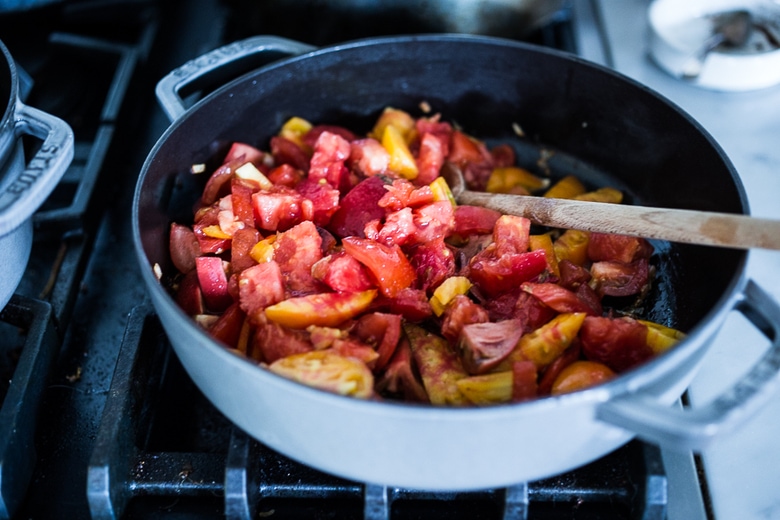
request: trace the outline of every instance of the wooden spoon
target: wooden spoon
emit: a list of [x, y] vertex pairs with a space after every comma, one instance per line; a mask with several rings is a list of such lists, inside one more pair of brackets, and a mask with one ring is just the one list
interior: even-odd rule
[[458, 204], [486, 207], [503, 213], [525, 217], [534, 223], [551, 227], [615, 234], [622, 234], [669, 241], [741, 249], [759, 248], [780, 250], [780, 221], [737, 214], [638, 206], [519, 195], [499, 194], [466, 190], [462, 174], [458, 167], [447, 163], [441, 170]]

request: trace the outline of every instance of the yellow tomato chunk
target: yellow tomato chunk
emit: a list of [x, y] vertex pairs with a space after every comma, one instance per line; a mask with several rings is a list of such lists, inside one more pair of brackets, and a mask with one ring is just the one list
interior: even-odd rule
[[356, 359], [344, 357], [332, 352], [326, 350], [322, 351], [314, 351], [291, 355], [274, 361], [268, 368], [273, 372], [287, 378], [312, 387], [342, 395], [360, 398], [370, 398], [373, 393], [373, 376], [369, 368], [362, 362]]
[[433, 311], [437, 316], [441, 316], [448, 305], [457, 295], [466, 294], [472, 285], [469, 279], [463, 276], [453, 276], [448, 278], [437, 287], [429, 301]]
[[571, 199], [586, 192], [586, 188], [579, 179], [571, 175], [569, 175], [561, 179], [546, 192], [544, 193], [544, 197], [553, 198], [558, 198]]
[[300, 117], [294, 116], [285, 122], [280, 130], [279, 135], [301, 146], [303, 145], [302, 137], [308, 133], [312, 129], [313, 125], [308, 121]]
[[333, 327], [365, 311], [377, 294], [376, 289], [350, 293], [321, 293], [291, 298], [265, 308], [265, 314], [268, 319], [286, 327], [301, 329], [314, 325], [318, 326]]
[[472, 403], [476, 405], [489, 405], [510, 402], [512, 395], [513, 375], [511, 371], [504, 371], [480, 375], [472, 376], [458, 380], [456, 384], [461, 393]]
[[658, 324], [654, 322], [643, 320], [637, 320], [648, 327], [647, 340], [648, 346], [652, 349], [655, 354], [660, 354], [686, 337], [684, 333], [675, 329]]
[[405, 141], [403, 136], [395, 126], [389, 125], [385, 127], [381, 142], [383, 146], [390, 155], [389, 169], [407, 179], [413, 179], [417, 177], [419, 171], [415, 160]]
[[553, 396], [576, 391], [591, 387], [606, 381], [614, 377], [615, 373], [609, 368], [601, 363], [584, 360], [580, 360], [573, 363], [564, 368], [556, 378], [552, 386], [551, 392]]
[[564, 313], [558, 315], [545, 325], [523, 336], [518, 343], [518, 348], [523, 357], [532, 362], [539, 368], [546, 367], [562, 354], [570, 345], [577, 334], [586, 316], [586, 313]]

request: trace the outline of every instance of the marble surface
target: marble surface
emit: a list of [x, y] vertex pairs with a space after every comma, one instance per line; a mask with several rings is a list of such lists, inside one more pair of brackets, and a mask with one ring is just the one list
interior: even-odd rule
[[[582, 16], [576, 26], [582, 56], [610, 67], [656, 90], [694, 117], [716, 140], [734, 164], [744, 184], [752, 214], [759, 217], [780, 218], [780, 86], [746, 92], [719, 92], [688, 84], [663, 72], [649, 57], [647, 12], [650, 0], [574, 0], [575, 14]], [[740, 429], [716, 442], [701, 454], [712, 513], [716, 519], [780, 519], [780, 390], [773, 388], [773, 395], [760, 411], [746, 420]], [[730, 314], [717, 336], [702, 367], [688, 392], [692, 406], [703, 405], [729, 387], [753, 365], [770, 344], [740, 313]], [[701, 498], [686, 480], [673, 485], [673, 474], [678, 468], [690, 472], [691, 454], [664, 454], [670, 477], [669, 516], [671, 520], [703, 517]], [[757, 250], [750, 252], [746, 274], [780, 302], [780, 252]]]

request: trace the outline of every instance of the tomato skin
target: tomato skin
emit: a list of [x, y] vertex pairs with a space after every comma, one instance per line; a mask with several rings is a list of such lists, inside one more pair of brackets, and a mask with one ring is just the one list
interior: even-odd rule
[[190, 227], [182, 225], [172, 222], [169, 233], [169, 250], [172, 262], [177, 269], [184, 274], [195, 269], [195, 259], [202, 254], [200, 245], [196, 236]]
[[205, 313], [205, 308], [202, 296], [202, 292], [199, 283], [197, 271], [193, 268], [192, 270], [185, 274], [180, 281], [176, 294], [176, 302], [182, 309], [186, 313], [191, 316], [199, 315]]
[[356, 237], [344, 237], [342, 244], [345, 251], [367, 267], [372, 274], [382, 294], [390, 299], [397, 296], [401, 290], [408, 288], [416, 281], [416, 272], [398, 245], [391, 246]]
[[233, 302], [233, 298], [229, 295], [227, 276], [223, 266], [222, 258], [210, 256], [203, 256], [196, 259], [196, 269], [200, 286], [204, 300], [208, 309], [217, 312], [222, 312]]
[[361, 238], [365, 237], [364, 230], [365, 226], [369, 221], [381, 219], [385, 216], [386, 210], [378, 205], [379, 200], [385, 195], [386, 191], [384, 187], [386, 183], [382, 176], [374, 176], [361, 181], [342, 198], [340, 206], [333, 215], [327, 228], [335, 235], [341, 238], [349, 236], [353, 236]]
[[232, 239], [231, 256], [231, 269], [233, 274], [237, 274], [247, 268], [251, 267], [256, 263], [249, 253], [254, 245], [261, 239], [260, 233], [254, 228], [244, 228], [235, 232]]

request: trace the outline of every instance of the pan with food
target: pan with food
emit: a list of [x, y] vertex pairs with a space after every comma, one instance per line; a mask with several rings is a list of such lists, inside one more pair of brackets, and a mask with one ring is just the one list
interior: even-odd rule
[[[671, 447], [702, 448], [715, 436], [732, 428], [767, 395], [776, 377], [777, 340], [767, 356], [728, 394], [696, 413], [675, 411], [670, 407], [693, 377], [713, 335], [730, 312], [742, 312], [771, 338], [777, 338], [778, 306], [743, 275], [747, 252], [654, 241], [650, 260], [656, 274], [630, 315], [685, 334], [676, 344], [611, 378], [582, 390], [481, 406], [447, 406], [382, 399], [358, 399], [291, 380], [301, 368], [272, 370], [266, 355], [255, 357], [214, 338], [214, 319], [181, 307], [169, 283], [182, 271], [178, 254], [171, 258], [171, 224], [193, 226], [193, 206], [201, 199], [232, 146], [241, 142], [264, 155], [253, 167], [266, 178], [278, 178], [267, 169], [276, 166], [270, 143], [291, 120], [345, 128], [367, 136], [388, 106], [418, 118], [434, 114], [495, 150], [508, 142], [515, 162], [554, 184], [572, 176], [591, 189], [612, 186], [630, 204], [747, 214], [747, 205], [739, 177], [719, 147], [696, 122], [660, 96], [626, 78], [563, 53], [496, 38], [440, 35], [369, 39], [316, 50], [282, 39], [260, 37], [240, 42], [184, 65], [158, 84], [162, 105], [174, 122], [151, 151], [138, 182], [133, 209], [134, 238], [143, 276], [158, 314], [184, 367], [205, 395], [240, 428], [281, 453], [316, 468], [354, 480], [403, 487], [450, 490], [501, 486], [558, 474], [601, 457], [637, 435]], [[272, 56], [275, 61], [238, 77], [189, 108], [174, 101], [190, 82], [201, 83], [217, 62], [232, 63], [251, 54]], [[286, 322], [282, 326], [299, 331], [315, 326], [320, 340], [332, 343], [336, 322]], [[286, 233], [296, 226], [284, 224], [281, 229], [266, 229], [262, 240], [302, 243]], [[431, 330], [405, 326], [403, 336], [411, 343], [432, 339]], [[508, 292], [482, 278], [481, 295], [487, 303]], [[201, 263], [221, 268], [224, 256], [195, 254]], [[518, 281], [526, 295], [535, 291], [541, 279]], [[262, 246], [250, 265], [268, 267]], [[220, 240], [221, 223], [217, 214], [209, 238]], [[237, 175], [263, 182], [250, 167]], [[229, 300], [209, 303], [222, 311], [231, 307]], [[340, 237], [343, 244], [362, 245], [347, 234]], [[472, 371], [482, 370], [481, 359], [472, 356]], [[398, 295], [379, 283], [385, 299]], [[471, 181], [480, 183], [479, 170], [471, 170]], [[330, 358], [308, 360], [323, 367]], [[545, 235], [541, 230], [529, 230], [529, 237]], [[291, 313], [309, 320], [313, 312]], [[281, 245], [267, 242], [266, 253]], [[209, 173], [192, 175], [193, 166]], [[292, 314], [283, 307], [276, 317]]]

